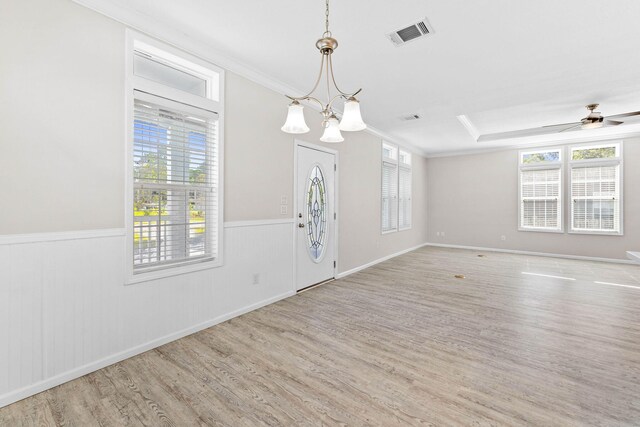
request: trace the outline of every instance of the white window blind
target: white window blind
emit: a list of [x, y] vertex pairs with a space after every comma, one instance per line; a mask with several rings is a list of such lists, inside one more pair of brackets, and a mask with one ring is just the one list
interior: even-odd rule
[[209, 111], [135, 91], [133, 135], [133, 176], [134, 180], [133, 197], [133, 253], [134, 271], [144, 271], [149, 269], [216, 258], [218, 253], [218, 160], [217, 115]]
[[522, 199], [521, 220], [521, 226], [524, 228], [559, 229], [561, 220], [559, 216], [560, 208], [559, 200], [560, 192], [560, 169], [549, 169], [545, 170], [523, 170], [521, 173]]
[[382, 231], [391, 231], [397, 229], [397, 221], [398, 199], [397, 195], [398, 189], [398, 167], [397, 163], [387, 161], [383, 161], [382, 166]]
[[382, 144], [382, 166], [381, 201], [381, 229], [383, 233], [406, 229], [411, 227], [411, 201], [412, 195], [411, 154], [405, 151], [399, 150], [398, 146], [386, 142]]
[[398, 223], [399, 229], [406, 229], [411, 227], [412, 193], [412, 182], [411, 159], [411, 154], [400, 150], [399, 175], [398, 185], [399, 187], [399, 196]]
[[519, 222], [521, 230], [538, 231], [562, 231], [562, 182], [561, 149], [551, 149], [538, 152], [520, 152], [520, 215]]
[[619, 143], [612, 144], [571, 147], [571, 231], [611, 234], [621, 234], [622, 230], [622, 194], [621, 189], [622, 181], [621, 174], [622, 162]]

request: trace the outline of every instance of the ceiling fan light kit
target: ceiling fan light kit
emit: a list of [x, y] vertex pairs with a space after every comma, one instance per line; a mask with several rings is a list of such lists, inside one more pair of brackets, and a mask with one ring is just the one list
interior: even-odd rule
[[591, 112], [587, 117], [581, 119], [581, 129], [594, 129], [603, 127], [604, 116], [603, 118], [600, 112], [593, 111], [598, 107], [599, 104], [590, 104], [585, 107]]
[[603, 123], [600, 121], [596, 122], [592, 122], [584, 123], [581, 125], [580, 124], [581, 129], [595, 129], [603, 127]]
[[[319, 73], [313, 88], [308, 94], [300, 97], [294, 97], [286, 95], [292, 101], [288, 109], [287, 120], [280, 130], [292, 134], [300, 134], [309, 132], [309, 128], [306, 124], [303, 112], [303, 107], [299, 101], [310, 101], [317, 102], [320, 106], [323, 119], [322, 124], [324, 131], [320, 140], [324, 142], [335, 143], [344, 141], [340, 131], [358, 131], [366, 129], [366, 125], [362, 119], [359, 102], [355, 96], [360, 93], [361, 89], [351, 93], [344, 92], [338, 88], [334, 75], [332, 61], [332, 54], [338, 46], [338, 43], [329, 30], [329, 0], [326, 0], [325, 19], [325, 31], [322, 37], [315, 43], [322, 56]], [[327, 88], [327, 102], [323, 103], [316, 97], [312, 96], [321, 82], [323, 75], [325, 75]], [[340, 99], [344, 100], [344, 105], [342, 121], [339, 121], [333, 109], [333, 103]], [[331, 86], [335, 89], [336, 94], [332, 97]]]

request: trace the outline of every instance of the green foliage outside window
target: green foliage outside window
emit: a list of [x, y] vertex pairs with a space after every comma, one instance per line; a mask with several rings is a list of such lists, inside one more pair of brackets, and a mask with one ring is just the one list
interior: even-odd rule
[[523, 154], [522, 159], [522, 164], [533, 164], [543, 162], [556, 162], [560, 160], [560, 151], [550, 151], [548, 152], [540, 152]]
[[607, 147], [589, 148], [579, 149], [572, 151], [572, 160], [586, 160], [590, 159], [611, 158], [616, 157], [616, 147], [612, 146]]

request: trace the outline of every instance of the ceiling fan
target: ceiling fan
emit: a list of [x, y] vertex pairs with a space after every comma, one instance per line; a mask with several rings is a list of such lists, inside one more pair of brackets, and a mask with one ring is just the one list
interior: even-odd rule
[[617, 126], [625, 122], [619, 119], [636, 116], [640, 116], [640, 111], [619, 114], [608, 116], [602, 116], [601, 112], [595, 111], [599, 104], [590, 104], [586, 106], [589, 113], [587, 116], [576, 122], [543, 126], [544, 127], [480, 135], [477, 139], [478, 142], [485, 142], [498, 140], [551, 134], [584, 129], [594, 129], [612, 126]]
[[559, 131], [560, 132], [568, 131], [579, 127], [582, 129], [594, 129], [606, 126], [615, 126], [625, 123], [619, 120], [613, 120], [616, 119], [640, 115], [640, 112], [633, 112], [603, 117], [601, 113], [595, 110], [600, 104], [590, 104], [586, 106], [589, 113], [586, 117], [582, 118], [580, 122], [572, 123], [567, 123], [559, 125], [551, 125], [545, 126], [543, 128], [563, 126], [570, 126]]

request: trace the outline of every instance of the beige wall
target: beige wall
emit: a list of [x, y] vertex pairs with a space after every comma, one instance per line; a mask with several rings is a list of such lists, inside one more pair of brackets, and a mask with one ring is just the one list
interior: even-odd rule
[[[0, 48], [4, 58], [0, 63], [0, 179], [3, 184], [0, 188], [0, 235], [124, 227], [125, 113], [125, 94], [124, 90], [125, 26], [68, 0], [29, 2], [6, 0], [0, 5]], [[225, 221], [260, 220], [293, 217], [294, 137], [280, 131], [286, 112], [287, 101], [284, 96], [232, 73], [226, 73], [225, 158]], [[383, 236], [380, 231], [380, 138], [364, 132], [346, 134], [346, 142], [327, 146], [340, 151], [340, 270], [344, 271], [424, 242], [426, 237], [426, 210], [425, 159], [415, 156], [413, 229]], [[318, 144], [320, 115], [307, 110], [307, 120], [313, 131], [301, 137], [304, 141]], [[285, 195], [289, 203], [287, 215], [280, 215], [280, 199]]]
[[[518, 150], [511, 150], [472, 155], [432, 158], [428, 159], [427, 177], [429, 201], [428, 210], [428, 242], [437, 243], [584, 256], [624, 259], [626, 250], [640, 250], [640, 193], [637, 188], [640, 178], [640, 138], [626, 140], [624, 144], [624, 236], [607, 236], [587, 235], [518, 231]], [[445, 232], [445, 237], [437, 237], [436, 232]], [[565, 196], [565, 220], [567, 217], [567, 205]], [[501, 236], [505, 236], [506, 240], [501, 240]]]
[[225, 221], [236, 221], [287, 218], [292, 218], [291, 210], [287, 215], [280, 215], [280, 204], [281, 196], [285, 196], [291, 202], [293, 191], [293, 144], [291, 136], [280, 130], [286, 116], [286, 98], [260, 85], [232, 73], [226, 73], [225, 106]]
[[0, 132], [0, 234], [7, 234], [123, 227], [124, 143], [124, 26], [70, 2], [3, 0], [0, 4]]

